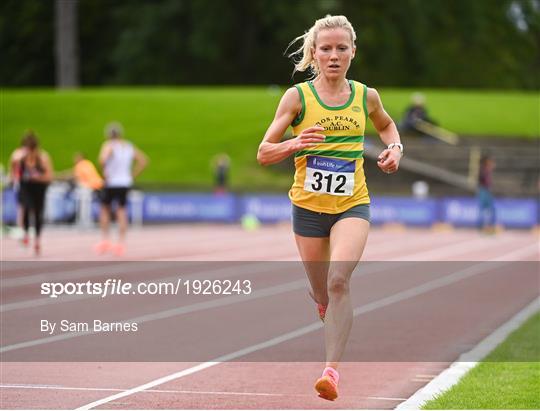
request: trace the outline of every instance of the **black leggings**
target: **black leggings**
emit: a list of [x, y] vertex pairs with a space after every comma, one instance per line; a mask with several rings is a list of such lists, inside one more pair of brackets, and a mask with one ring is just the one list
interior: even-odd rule
[[40, 236], [43, 220], [43, 216], [45, 197], [47, 186], [46, 184], [29, 182], [22, 182], [20, 188], [22, 208], [23, 210], [23, 221], [24, 231], [28, 232], [30, 224], [30, 214], [33, 214], [34, 220], [36, 237]]

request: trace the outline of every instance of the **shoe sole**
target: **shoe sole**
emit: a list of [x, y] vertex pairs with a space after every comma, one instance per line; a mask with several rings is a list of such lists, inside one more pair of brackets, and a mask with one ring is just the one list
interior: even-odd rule
[[326, 400], [333, 401], [338, 397], [337, 389], [329, 377], [322, 377], [316, 382], [315, 389], [319, 393], [319, 397], [320, 397]]

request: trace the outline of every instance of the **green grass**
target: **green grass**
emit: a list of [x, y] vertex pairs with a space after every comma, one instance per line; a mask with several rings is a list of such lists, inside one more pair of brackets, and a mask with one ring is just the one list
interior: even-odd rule
[[540, 409], [540, 313], [537, 313], [522, 326], [513, 333], [482, 362], [463, 377], [460, 382], [444, 393], [424, 405], [423, 409]]
[[[186, 187], [206, 189], [212, 185], [210, 162], [215, 153], [228, 152], [232, 159], [231, 179], [233, 187], [252, 190], [271, 187], [288, 187], [292, 178], [291, 174], [260, 168], [255, 158], [258, 145], [273, 116], [282, 92], [272, 93], [265, 87], [186, 87], [182, 88], [100, 88], [63, 92], [47, 89], [2, 89], [1, 104], [1, 126], [2, 148], [0, 160], [5, 165], [11, 151], [16, 147], [24, 130], [30, 128], [35, 130], [40, 138], [43, 146], [52, 156], [56, 170], [70, 168], [73, 152], [83, 150], [94, 162], [103, 139], [103, 125], [112, 120], [123, 122], [127, 137], [149, 154], [151, 164], [138, 181], [147, 184], [158, 182]], [[431, 115], [443, 126], [462, 134], [479, 135], [536, 137], [540, 135], [538, 121], [539, 95], [534, 93], [502, 92], [476, 92], [425, 90]], [[380, 93], [387, 110], [398, 121], [413, 90], [381, 89]], [[366, 133], [374, 133], [370, 124]]]

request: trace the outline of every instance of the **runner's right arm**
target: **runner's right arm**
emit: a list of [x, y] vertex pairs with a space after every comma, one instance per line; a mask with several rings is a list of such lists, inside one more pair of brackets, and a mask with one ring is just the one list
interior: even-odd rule
[[108, 142], [105, 142], [102, 146], [99, 155], [99, 163], [103, 169], [108, 159], [112, 153], [112, 148]]
[[283, 96], [278, 106], [274, 119], [267, 130], [259, 147], [257, 157], [258, 162], [262, 165], [269, 165], [277, 163], [283, 160], [292, 154], [303, 149], [315, 146], [324, 140], [325, 136], [315, 132], [324, 130], [324, 128], [316, 126], [303, 130], [300, 135], [292, 139], [280, 142], [287, 129], [298, 115], [302, 108], [300, 97], [296, 88], [289, 88]]

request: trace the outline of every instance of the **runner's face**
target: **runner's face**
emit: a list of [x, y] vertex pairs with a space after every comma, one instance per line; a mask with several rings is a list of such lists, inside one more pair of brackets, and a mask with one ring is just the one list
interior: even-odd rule
[[334, 29], [326, 29], [319, 31], [316, 40], [315, 47], [312, 49], [313, 57], [317, 62], [321, 74], [328, 78], [337, 78], [342, 77], [344, 78], [350, 66], [351, 61], [355, 54], [355, 48], [351, 40], [351, 34], [346, 30], [339, 27]]

